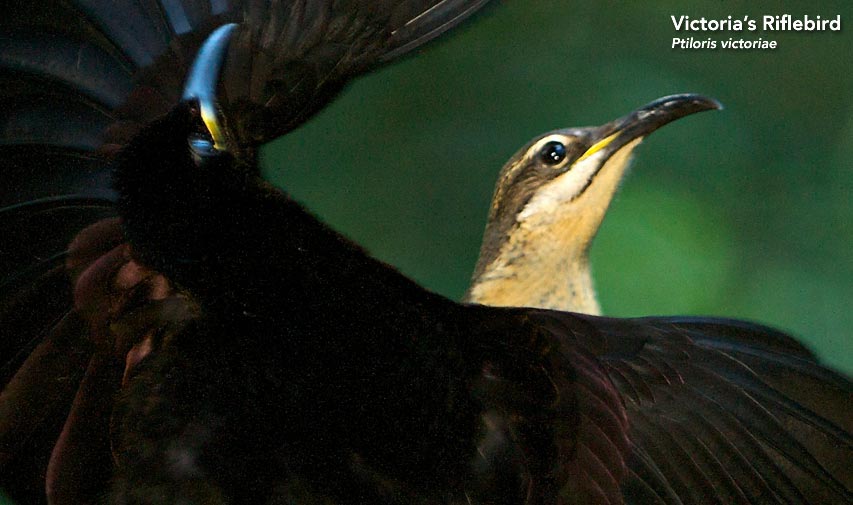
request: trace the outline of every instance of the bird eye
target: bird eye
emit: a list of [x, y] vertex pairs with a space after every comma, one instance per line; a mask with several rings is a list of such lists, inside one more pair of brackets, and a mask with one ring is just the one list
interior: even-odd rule
[[188, 139], [191, 149], [201, 155], [210, 155], [216, 153], [213, 142], [211, 139], [204, 137], [200, 135], [193, 135]]
[[542, 162], [548, 165], [556, 165], [563, 161], [566, 157], [566, 146], [560, 142], [554, 141], [550, 141], [543, 145], [539, 152], [539, 157]]
[[197, 151], [205, 153], [212, 151], [214, 147], [212, 142], [210, 140], [202, 138], [191, 138], [189, 141], [192, 148]]
[[191, 135], [188, 141], [191, 153], [197, 165], [201, 165], [207, 162], [206, 160], [216, 157], [220, 154], [216, 149], [212, 140], [201, 135]]

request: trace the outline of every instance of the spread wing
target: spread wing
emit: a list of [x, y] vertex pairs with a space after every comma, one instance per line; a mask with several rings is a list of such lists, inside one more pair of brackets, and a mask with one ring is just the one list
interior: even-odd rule
[[[149, 336], [191, 318], [192, 309], [163, 278], [132, 261], [112, 209], [109, 170], [111, 157], [144, 125], [171, 109], [180, 97], [187, 71], [199, 46], [213, 29], [228, 21], [241, 23], [221, 79], [223, 117], [243, 156], [252, 157], [255, 147], [292, 129], [325, 105], [352, 78], [405, 55], [459, 23], [485, 4], [488, 0], [210, 0], [46, 0], [36, 3], [3, 1], [0, 22], [0, 219], [0, 419], [0, 487], [26, 503], [44, 502], [45, 481], [54, 503], [75, 503], [91, 498], [104, 483], [111, 463], [107, 435], [111, 400], [135, 348]], [[115, 320], [133, 323], [116, 330]]]
[[90, 222], [110, 215], [113, 207], [109, 201], [88, 197], [56, 197], [10, 206], [0, 211], [0, 268], [0, 379], [3, 385], [0, 405], [0, 486], [24, 503], [44, 502], [44, 476], [52, 450], [92, 355], [94, 346], [83, 317], [74, 310], [72, 299], [73, 283], [66, 266], [69, 245], [80, 229]]
[[575, 454], [564, 462], [564, 470], [575, 478], [563, 488], [571, 503], [816, 503], [850, 503], [853, 498], [853, 472], [849, 466], [853, 458], [853, 386], [849, 379], [819, 365], [812, 354], [790, 337], [772, 329], [740, 321], [700, 318], [650, 318], [626, 320], [543, 313], [546, 325], [555, 333], [565, 336], [564, 346], [583, 356], [572, 360], [577, 374], [577, 398], [581, 415]]
[[129, 0], [120, 2], [96, 0], [45, 0], [36, 4], [4, 1], [0, 21], [0, 149], [5, 183], [0, 205], [53, 195], [108, 188], [101, 156], [111, 154], [145, 124], [172, 108], [181, 95], [187, 72], [201, 43], [213, 29], [229, 21], [242, 24], [231, 48], [222, 79], [224, 117], [235, 140], [248, 157], [256, 147], [293, 129], [332, 99], [350, 78], [403, 56], [451, 28], [482, 7], [488, 0], [295, 0], [285, 1], [263, 0]]

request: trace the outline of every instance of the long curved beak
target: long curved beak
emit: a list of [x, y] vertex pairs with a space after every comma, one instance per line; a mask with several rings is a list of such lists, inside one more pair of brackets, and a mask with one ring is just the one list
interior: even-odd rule
[[601, 126], [596, 133], [590, 148], [580, 157], [585, 158], [604, 149], [607, 157], [635, 139], [644, 137], [663, 126], [680, 118], [702, 111], [723, 109], [723, 107], [717, 100], [696, 94], [678, 94], [660, 98], [621, 118]]
[[228, 45], [238, 24], [230, 23], [219, 27], [210, 34], [199, 50], [190, 70], [186, 84], [184, 88], [183, 99], [187, 101], [195, 99], [198, 103], [201, 117], [214, 143], [213, 148], [219, 151], [227, 150], [225, 133], [219, 112], [216, 96], [216, 90], [222, 66], [226, 57]]

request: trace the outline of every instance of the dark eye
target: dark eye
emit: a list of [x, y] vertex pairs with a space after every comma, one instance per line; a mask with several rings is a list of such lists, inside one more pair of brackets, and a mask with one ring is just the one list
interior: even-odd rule
[[556, 141], [550, 141], [542, 146], [539, 152], [539, 157], [542, 162], [548, 165], [557, 165], [565, 159], [566, 155], [566, 148], [564, 144]]
[[191, 135], [188, 140], [191, 148], [197, 154], [205, 156], [215, 154], [214, 144], [212, 140], [200, 135]]
[[221, 154], [220, 152], [216, 150], [213, 141], [209, 137], [199, 134], [191, 134], [188, 140], [190, 151], [196, 164], [200, 166], [210, 160]]

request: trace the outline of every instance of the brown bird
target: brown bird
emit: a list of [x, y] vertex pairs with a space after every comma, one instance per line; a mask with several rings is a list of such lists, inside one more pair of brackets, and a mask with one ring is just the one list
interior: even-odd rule
[[[189, 315], [152, 342], [147, 356], [128, 370], [124, 395], [116, 405], [112, 443], [119, 466], [113, 494], [119, 501], [160, 492], [169, 498], [218, 503], [272, 501], [311, 503], [762, 503], [847, 503], [853, 478], [845, 463], [853, 454], [850, 433], [853, 385], [845, 378], [821, 367], [808, 351], [784, 334], [750, 323], [716, 319], [684, 318], [607, 319], [560, 312], [456, 304], [424, 289], [331, 230], [286, 195], [246, 172], [228, 152], [218, 152], [200, 164], [186, 143], [204, 124], [190, 101], [144, 131], [123, 152], [115, 170], [124, 231], [138, 261], [181, 288]], [[663, 98], [614, 124], [590, 133], [585, 147], [567, 155], [567, 165], [601, 167], [599, 160], [626, 157], [640, 137], [677, 115], [718, 106], [714, 101], [694, 94]], [[173, 152], [167, 163], [154, 153]]]
[[[330, 229], [282, 192], [260, 179], [254, 157], [232, 140], [226, 109], [219, 110], [215, 83], [230, 40], [241, 41], [234, 27], [213, 33], [200, 51], [182, 98], [162, 118], [138, 130], [113, 162], [119, 220], [99, 221], [75, 236], [64, 268], [39, 271], [35, 282], [5, 284], [0, 328], [37, 340], [4, 389], [0, 405], [6, 414], [0, 432], [12, 458], [27, 459], [20, 448], [48, 425], [49, 413], [69, 391], [75, 397], [47, 466], [54, 502], [79, 503], [104, 491], [112, 503], [537, 504], [616, 503], [845, 503], [851, 502], [851, 381], [820, 366], [808, 351], [784, 334], [753, 324], [727, 320], [686, 318], [613, 319], [534, 309], [457, 304], [423, 288]], [[583, 147], [566, 154], [567, 166], [585, 166], [582, 161], [626, 157], [638, 139], [675, 114], [716, 107], [716, 102], [696, 95], [677, 95], [655, 103], [611, 129], [591, 133]], [[76, 309], [49, 306], [68, 271], [72, 276]], [[37, 217], [57, 207], [54, 201], [7, 210], [9, 216]], [[98, 471], [106, 458], [109, 485]], [[349, 34], [374, 33], [362, 25]]]
[[[665, 112], [654, 103], [621, 119], [596, 128], [572, 128], [550, 131], [533, 139], [512, 156], [500, 172], [491, 205], [479, 257], [464, 301], [497, 306], [526, 306], [601, 315], [601, 309], [595, 291], [589, 258], [589, 251], [613, 197], [631, 161], [634, 149], [651, 131], [685, 115], [708, 109], [705, 104], [694, 107], [679, 107]], [[612, 140], [615, 134], [644, 114], [658, 114], [659, 120], [649, 125], [649, 129], [614, 156], [595, 155]], [[595, 144], [589, 140], [602, 139]]]

